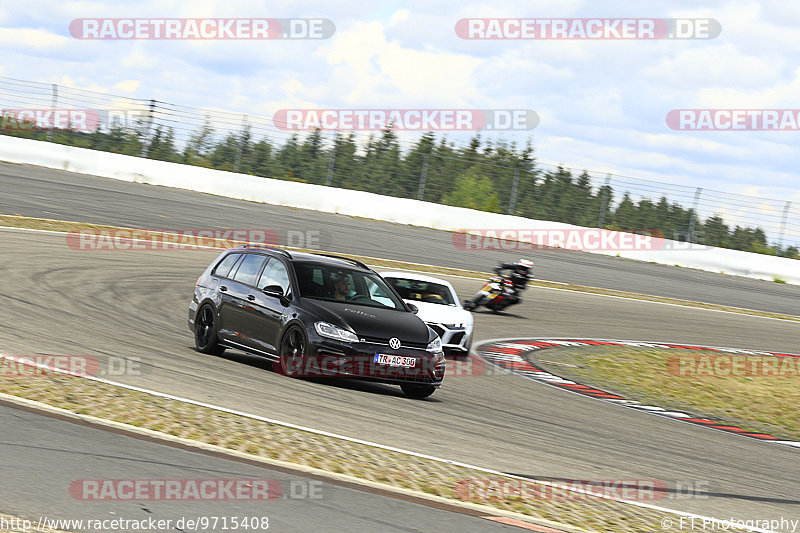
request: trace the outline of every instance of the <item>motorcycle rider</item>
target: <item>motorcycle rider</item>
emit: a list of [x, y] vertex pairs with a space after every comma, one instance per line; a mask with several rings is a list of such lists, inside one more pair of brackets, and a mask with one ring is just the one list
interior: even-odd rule
[[[502, 263], [494, 268], [494, 273], [498, 275], [509, 279], [513, 284], [512, 303], [517, 303], [521, 301], [520, 293], [526, 288], [528, 282], [531, 277], [531, 270], [534, 265], [533, 261], [525, 259], [521, 259], [514, 263]], [[508, 271], [508, 274], [504, 274], [503, 271]]]

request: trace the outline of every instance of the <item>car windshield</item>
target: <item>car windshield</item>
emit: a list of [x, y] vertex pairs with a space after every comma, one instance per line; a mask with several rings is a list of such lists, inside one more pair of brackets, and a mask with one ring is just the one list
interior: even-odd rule
[[403, 299], [408, 300], [455, 306], [455, 302], [449, 287], [443, 284], [413, 279], [391, 277], [387, 277], [386, 280], [397, 292]]
[[347, 302], [348, 304], [399, 310], [407, 310], [403, 304], [380, 277], [373, 273], [363, 272], [331, 265], [298, 262], [294, 264], [301, 297], [321, 300]]

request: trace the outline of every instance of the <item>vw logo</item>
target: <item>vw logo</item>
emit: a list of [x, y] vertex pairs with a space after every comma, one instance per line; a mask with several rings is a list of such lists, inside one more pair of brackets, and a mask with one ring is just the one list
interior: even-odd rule
[[391, 338], [389, 341], [389, 345], [392, 349], [396, 350], [400, 348], [401, 347], [401, 343], [399, 339], [397, 338]]

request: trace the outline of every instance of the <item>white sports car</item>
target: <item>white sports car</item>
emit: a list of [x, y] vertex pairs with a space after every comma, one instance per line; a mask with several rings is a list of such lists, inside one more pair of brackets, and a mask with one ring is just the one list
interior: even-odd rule
[[471, 313], [463, 308], [455, 291], [450, 283], [442, 279], [409, 272], [381, 272], [380, 274], [399, 294], [405, 301], [414, 305], [419, 309], [418, 316], [440, 336], [443, 347], [446, 351], [464, 354], [468, 353], [472, 342], [473, 326], [473, 318]]

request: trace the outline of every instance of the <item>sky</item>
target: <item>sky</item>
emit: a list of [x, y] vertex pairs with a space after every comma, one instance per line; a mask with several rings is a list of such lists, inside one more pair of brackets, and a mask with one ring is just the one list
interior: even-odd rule
[[[797, 178], [799, 128], [788, 131], [684, 131], [670, 129], [665, 116], [674, 109], [800, 109], [800, 3], [744, 0], [692, 1], [521, 1], [395, 2], [331, 1], [309, 2], [128, 0], [117, 2], [53, 0], [0, 0], [0, 76], [205, 108], [221, 109], [269, 117], [281, 109], [534, 109], [541, 121], [535, 129], [524, 131], [482, 132], [482, 138], [524, 142], [531, 138], [539, 162], [676, 184], [747, 195], [769, 216], [780, 216], [780, 203], [761, 202], [757, 197], [796, 202], [790, 223], [800, 224], [800, 187]], [[336, 27], [329, 39], [241, 40], [81, 40], [70, 35], [70, 22], [82, 18], [328, 18]], [[639, 40], [576, 39], [476, 40], [460, 38], [454, 27], [461, 18], [653, 18], [714, 19], [722, 29], [716, 38]], [[460, 143], [472, 135], [455, 133], [447, 136]], [[736, 218], [735, 207], [723, 214]]]

